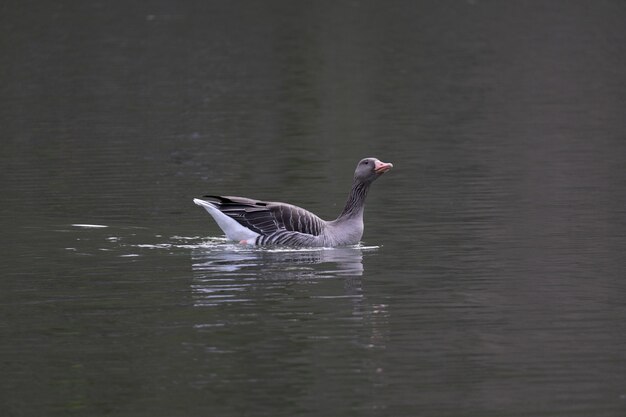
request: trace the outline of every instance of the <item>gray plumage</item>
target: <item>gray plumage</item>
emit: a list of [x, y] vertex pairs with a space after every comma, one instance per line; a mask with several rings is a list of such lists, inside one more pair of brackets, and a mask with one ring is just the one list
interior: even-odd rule
[[293, 205], [279, 202], [270, 202], [231, 196], [204, 196], [205, 200], [194, 199], [195, 203], [205, 208], [214, 218], [230, 239], [253, 245], [274, 245], [326, 247], [357, 244], [361, 239], [364, 227], [363, 222], [364, 203], [370, 186], [380, 175], [392, 168], [392, 164], [384, 163], [375, 158], [365, 158], [359, 162], [355, 171], [353, 184], [344, 208], [338, 218], [332, 221], [325, 221], [309, 211]]

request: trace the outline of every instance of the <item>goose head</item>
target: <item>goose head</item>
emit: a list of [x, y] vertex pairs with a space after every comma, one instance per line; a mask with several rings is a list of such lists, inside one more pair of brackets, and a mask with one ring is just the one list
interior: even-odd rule
[[354, 176], [354, 180], [364, 183], [371, 183], [379, 177], [384, 173], [390, 170], [394, 164], [382, 162], [376, 158], [363, 158], [357, 165]]

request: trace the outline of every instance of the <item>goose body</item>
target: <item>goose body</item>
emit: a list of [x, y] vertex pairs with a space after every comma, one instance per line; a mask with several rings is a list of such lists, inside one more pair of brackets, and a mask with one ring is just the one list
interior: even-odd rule
[[251, 245], [280, 245], [308, 247], [328, 247], [358, 244], [364, 231], [363, 216], [365, 198], [370, 185], [378, 177], [392, 168], [392, 164], [382, 162], [375, 158], [364, 158], [357, 166], [352, 187], [345, 206], [341, 214], [334, 221], [326, 221], [309, 211], [287, 203], [261, 201], [243, 197], [225, 196], [205, 196], [201, 199], [193, 199], [194, 203], [202, 207], [211, 215], [228, 239]]

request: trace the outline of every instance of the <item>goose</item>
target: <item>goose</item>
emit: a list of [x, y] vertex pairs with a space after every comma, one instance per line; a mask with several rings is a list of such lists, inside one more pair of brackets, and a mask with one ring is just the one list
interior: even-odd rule
[[206, 195], [204, 199], [194, 198], [194, 203], [207, 211], [229, 239], [243, 244], [256, 246], [269, 245], [279, 245], [301, 247], [330, 247], [359, 244], [364, 229], [363, 216], [365, 199], [370, 186], [379, 177], [394, 166], [390, 163], [386, 163], [374, 158], [364, 158], [357, 165], [351, 190], [342, 212], [335, 220], [327, 221], [307, 210], [287, 203], [263, 201], [243, 197]]

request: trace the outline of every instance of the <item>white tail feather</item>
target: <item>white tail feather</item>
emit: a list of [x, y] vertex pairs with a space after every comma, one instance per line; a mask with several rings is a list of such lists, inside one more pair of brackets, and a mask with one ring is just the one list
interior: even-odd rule
[[199, 199], [193, 199], [195, 204], [204, 208], [214, 219], [225, 234], [227, 238], [236, 241], [242, 241], [253, 242], [254, 240], [259, 234], [242, 225], [235, 220], [224, 214], [213, 204], [207, 201]]

